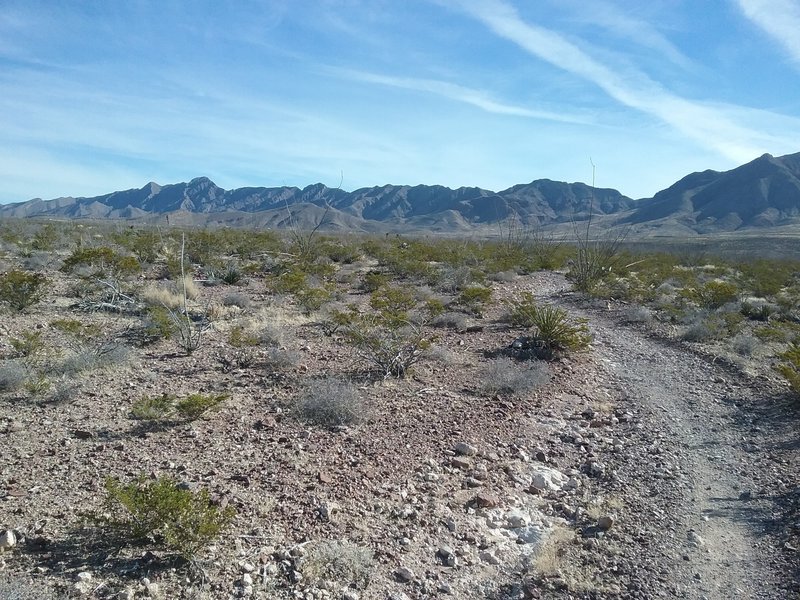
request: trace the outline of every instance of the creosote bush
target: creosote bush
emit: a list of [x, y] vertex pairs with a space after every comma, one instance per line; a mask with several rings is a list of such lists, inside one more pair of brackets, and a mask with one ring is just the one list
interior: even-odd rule
[[140, 478], [134, 482], [125, 484], [116, 479], [110, 478], [105, 481], [106, 496], [103, 514], [95, 515], [95, 521], [104, 528], [109, 530], [128, 542], [156, 545], [190, 560], [217, 537], [233, 518], [235, 513], [231, 506], [221, 509], [213, 505], [207, 490], [193, 491], [182, 488], [176, 481], [168, 477], [161, 477], [155, 480]]
[[43, 295], [47, 280], [42, 274], [13, 270], [0, 276], [0, 301], [8, 305], [14, 312], [20, 312], [40, 301]]
[[201, 417], [208, 412], [217, 408], [231, 396], [227, 394], [208, 394], [194, 393], [181, 398], [167, 394], [151, 397], [146, 395], [134, 402], [131, 408], [131, 416], [136, 419], [153, 421], [169, 419], [175, 417], [191, 421]]
[[795, 341], [791, 344], [789, 349], [780, 355], [781, 363], [777, 366], [777, 370], [784, 376], [789, 383], [791, 388], [796, 394], [800, 394], [800, 342]]
[[355, 385], [347, 381], [331, 377], [310, 381], [295, 401], [294, 412], [301, 420], [326, 427], [332, 427], [359, 423], [367, 417], [367, 407], [362, 395]]

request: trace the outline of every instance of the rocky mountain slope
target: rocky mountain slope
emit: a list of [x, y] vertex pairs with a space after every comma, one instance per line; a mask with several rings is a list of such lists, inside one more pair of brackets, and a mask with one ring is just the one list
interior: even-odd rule
[[188, 182], [162, 186], [152, 182], [141, 188], [115, 192], [91, 198], [64, 197], [46, 201], [40, 199], [0, 206], [0, 217], [26, 217], [143, 219], [174, 214], [189, 225], [213, 222], [275, 227], [315, 225], [323, 211], [328, 229], [373, 231], [398, 227], [457, 232], [514, 219], [523, 224], [548, 226], [584, 220], [590, 215], [611, 217], [612, 223], [667, 230], [704, 233], [800, 224], [800, 153], [776, 158], [768, 154], [728, 172], [706, 171], [689, 175], [649, 199], [634, 200], [613, 189], [594, 188], [582, 183], [566, 183], [544, 179], [518, 185], [499, 192], [465, 187], [383, 185], [348, 192], [316, 184], [302, 189], [295, 187], [253, 187], [225, 190], [204, 176]]

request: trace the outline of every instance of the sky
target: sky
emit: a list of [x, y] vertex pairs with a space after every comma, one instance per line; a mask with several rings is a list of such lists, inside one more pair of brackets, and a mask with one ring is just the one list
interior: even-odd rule
[[475, 186], [496, 191], [543, 178], [615, 188], [633, 198], [649, 197], [693, 171], [730, 169], [768, 153], [778, 156], [800, 151], [800, 0], [209, 0], [0, 0], [0, 203], [64, 196], [90, 196], [157, 183], [164, 185], [207, 175], [221, 188], [323, 184], [348, 190], [384, 184]]

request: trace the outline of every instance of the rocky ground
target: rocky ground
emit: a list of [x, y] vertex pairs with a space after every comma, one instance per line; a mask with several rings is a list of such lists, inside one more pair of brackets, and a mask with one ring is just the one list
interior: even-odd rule
[[[493, 284], [498, 301], [526, 290], [588, 318], [594, 341], [590, 349], [550, 364], [550, 382], [517, 397], [483, 394], [487, 365], [519, 335], [499, 319], [502, 301], [467, 331], [437, 330], [435, 360], [422, 362], [406, 380], [368, 378], [352, 349], [323, 334], [316, 323], [268, 300], [257, 282], [243, 289], [253, 307], [219, 318], [205, 345], [188, 357], [166, 342], [135, 350], [126, 364], [85, 375], [68, 401], [52, 403], [9, 393], [0, 397], [0, 530], [13, 530], [0, 537], [0, 593], [25, 587], [90, 598], [305, 598], [309, 599], [536, 598], [790, 598], [799, 595], [797, 552], [800, 529], [796, 407], [766, 365], [756, 377], [664, 337], [661, 332], [624, 323], [624, 307], [586, 303], [570, 293], [562, 274], [542, 273]], [[207, 489], [218, 504], [236, 508], [234, 523], [189, 566], [150, 548], [112, 548], [84, 515], [101, 510], [106, 476], [129, 480], [139, 475], [171, 475], [192, 489]], [[325, 429], [293, 419], [291, 405], [307, 379], [326, 374], [343, 374], [356, 380], [370, 405], [369, 418], [358, 426]], [[296, 364], [281, 372], [250, 366], [231, 366], [224, 334], [234, 322], [256, 313], [289, 331], [285, 345], [300, 356]], [[196, 421], [152, 428], [130, 417], [131, 404], [142, 396], [162, 393], [229, 392], [222, 409]], [[45, 305], [1, 325], [4, 338], [46, 324], [72, 310], [57, 289]], [[127, 317], [80, 313], [79, 317], [122, 333]], [[202, 291], [211, 301], [224, 290], [210, 287]]]

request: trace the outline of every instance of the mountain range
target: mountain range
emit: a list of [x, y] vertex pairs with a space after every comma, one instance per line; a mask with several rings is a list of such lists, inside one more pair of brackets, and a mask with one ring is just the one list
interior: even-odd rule
[[411, 230], [462, 232], [513, 220], [521, 224], [547, 227], [584, 221], [590, 217], [607, 226], [627, 226], [642, 232], [677, 233], [710, 233], [772, 227], [800, 225], [800, 153], [778, 157], [767, 154], [725, 173], [709, 170], [690, 174], [650, 198], [634, 200], [613, 189], [594, 188], [583, 183], [567, 183], [542, 179], [496, 192], [474, 187], [449, 188], [436, 185], [383, 185], [348, 192], [316, 183], [303, 189], [295, 187], [252, 187], [224, 190], [205, 176], [187, 182], [161, 186], [152, 182], [141, 188], [115, 192], [95, 197], [65, 197], [0, 205], [0, 217], [29, 217], [151, 220], [167, 217], [173, 222], [184, 224], [220, 223], [235, 226], [266, 227], [310, 227], [324, 219], [325, 228], [356, 231]]

